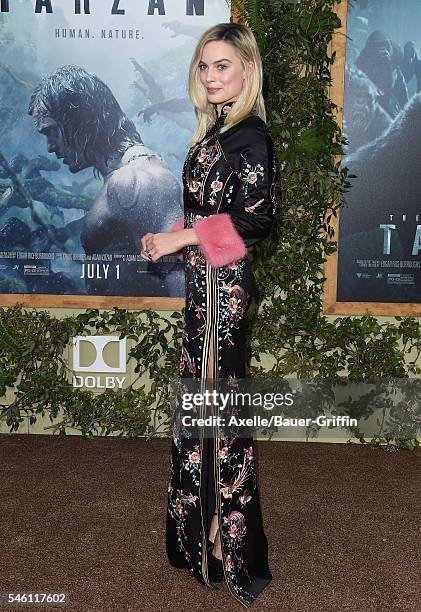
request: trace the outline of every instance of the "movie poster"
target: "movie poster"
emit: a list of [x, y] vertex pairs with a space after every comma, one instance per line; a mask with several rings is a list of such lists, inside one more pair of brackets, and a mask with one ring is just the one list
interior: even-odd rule
[[343, 129], [349, 143], [343, 163], [355, 177], [350, 179], [352, 186], [340, 211], [339, 236], [337, 301], [351, 301], [421, 303], [421, 18], [421, 2], [417, 0], [359, 0], [348, 3]]
[[173, 254], [154, 264], [140, 258], [140, 238], [148, 232], [166, 231], [182, 214], [182, 167], [196, 123], [195, 113], [187, 94], [188, 68], [195, 45], [204, 31], [215, 23], [230, 21], [230, 3], [226, 0], [0, 0], [0, 294], [37, 294], [89, 296], [154, 296], [179, 297], [184, 295], [184, 266]]

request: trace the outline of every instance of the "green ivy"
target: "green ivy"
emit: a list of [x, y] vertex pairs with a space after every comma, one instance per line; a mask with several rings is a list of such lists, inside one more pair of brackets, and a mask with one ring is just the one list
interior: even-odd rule
[[[171, 392], [179, 358], [178, 349], [182, 316], [179, 311], [166, 318], [151, 310], [136, 312], [115, 308], [111, 311], [88, 310], [84, 313], [59, 319], [44, 311], [26, 310], [19, 305], [0, 311], [0, 393], [4, 398], [7, 391], [13, 392], [13, 400], [1, 405], [1, 417], [14, 432], [23, 420], [28, 417], [30, 423], [35, 423], [38, 414], [48, 414], [52, 422], [59, 418], [50, 428], [62, 435], [66, 434], [66, 427], [76, 428], [84, 435], [107, 435], [111, 433], [122, 436], [130, 436], [167, 434], [171, 413]], [[137, 377], [123, 390], [106, 390], [102, 393], [94, 393], [89, 390], [73, 388], [66, 352], [75, 335], [98, 335], [110, 333], [125, 337], [132, 343], [127, 359], [135, 362], [134, 371]]]
[[[331, 220], [336, 216], [345, 192], [350, 188], [347, 169], [334, 160], [345, 142], [334, 118], [335, 107], [329, 98], [330, 68], [334, 60], [327, 52], [334, 30], [341, 25], [334, 8], [341, 0], [232, 0], [235, 10], [254, 31], [262, 55], [266, 78], [264, 91], [270, 129], [274, 139], [280, 173], [277, 189], [278, 210], [272, 235], [256, 249], [253, 258], [259, 290], [250, 327], [250, 373], [258, 378], [294, 377], [319, 380], [348, 376], [351, 380], [420, 377], [421, 333], [419, 319], [395, 317], [395, 323], [382, 323], [374, 316], [326, 318], [322, 311], [323, 262], [336, 248]], [[45, 312], [25, 310], [19, 306], [0, 310], [0, 387], [3, 394], [15, 388], [15, 397], [1, 407], [3, 418], [14, 431], [26, 416], [33, 424], [37, 414], [48, 413], [53, 421], [62, 412], [62, 420], [51, 427], [63, 435], [67, 427], [77, 427], [83, 435], [156, 435], [168, 432], [168, 418], [171, 413], [171, 384], [176, 376], [181, 334], [181, 313], [175, 312], [165, 317], [151, 311], [131, 312], [119, 309], [102, 312], [91, 309], [80, 315], [58, 319]], [[98, 394], [71, 387], [64, 353], [73, 335], [117, 332], [132, 341], [129, 358], [135, 360], [139, 379], [126, 389]], [[392, 450], [399, 448], [413, 449], [419, 446], [416, 436], [400, 435], [392, 428], [391, 432], [372, 440], [372, 444]], [[270, 356], [273, 366], [263, 367], [261, 355]], [[150, 380], [151, 388], [147, 389], [142, 379]], [[419, 411], [414, 417], [414, 423], [420, 420]]]

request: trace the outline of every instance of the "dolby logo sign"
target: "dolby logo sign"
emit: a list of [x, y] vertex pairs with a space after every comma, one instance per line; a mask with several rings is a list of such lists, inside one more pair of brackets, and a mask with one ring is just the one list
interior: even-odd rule
[[[73, 387], [77, 388], [112, 389], [121, 389], [126, 377], [124, 374], [126, 373], [126, 338], [120, 339], [116, 336], [75, 336], [73, 340]], [[106, 360], [106, 355], [113, 364], [112, 366]], [[115, 357], [117, 357], [117, 364], [115, 364]]]

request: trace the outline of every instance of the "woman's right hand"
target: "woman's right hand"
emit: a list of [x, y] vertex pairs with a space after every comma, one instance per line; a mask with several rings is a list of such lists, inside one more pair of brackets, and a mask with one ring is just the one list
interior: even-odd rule
[[185, 229], [183, 230], [175, 231], [171, 232], [149, 233], [142, 237], [141, 242], [141, 257], [147, 261], [155, 262], [162, 257], [179, 251], [189, 244], [198, 244], [198, 239], [194, 229]]

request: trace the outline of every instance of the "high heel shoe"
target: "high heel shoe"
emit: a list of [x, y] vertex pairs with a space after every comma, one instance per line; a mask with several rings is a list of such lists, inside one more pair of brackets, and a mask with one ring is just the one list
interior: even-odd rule
[[208, 566], [208, 576], [210, 581], [219, 583], [223, 581], [224, 574], [222, 560], [216, 558], [213, 552], [214, 542], [208, 540], [208, 544], [207, 548], [208, 552], [207, 558], [208, 560], [207, 564]]
[[[219, 559], [213, 554], [213, 550], [215, 542], [208, 539], [207, 542], [207, 554], [208, 576], [210, 581], [217, 583], [222, 582], [224, 577], [223, 566], [223, 562]], [[214, 540], [216, 539], [219, 529], [214, 536]], [[213, 516], [217, 516], [216, 510], [213, 514]]]

